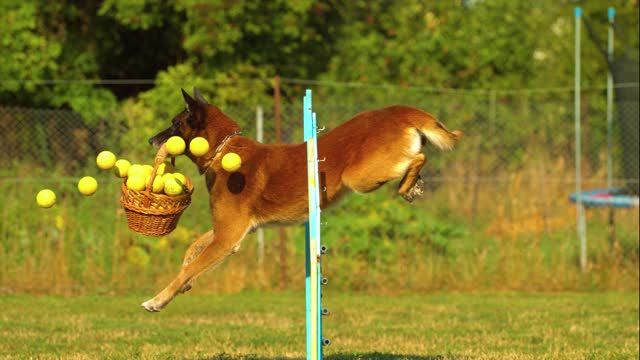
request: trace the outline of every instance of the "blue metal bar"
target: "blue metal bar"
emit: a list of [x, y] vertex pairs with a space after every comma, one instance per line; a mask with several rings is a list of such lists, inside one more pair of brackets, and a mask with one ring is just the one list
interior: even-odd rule
[[309, 212], [309, 219], [306, 226], [306, 240], [305, 249], [306, 277], [305, 281], [307, 318], [306, 332], [307, 350], [307, 360], [322, 359], [321, 306], [320, 300], [321, 296], [320, 281], [321, 277], [319, 260], [320, 254], [320, 221], [319, 186], [317, 148], [317, 128], [315, 115], [312, 111], [312, 97], [311, 90], [307, 90], [303, 102], [304, 137], [307, 147], [307, 164]]

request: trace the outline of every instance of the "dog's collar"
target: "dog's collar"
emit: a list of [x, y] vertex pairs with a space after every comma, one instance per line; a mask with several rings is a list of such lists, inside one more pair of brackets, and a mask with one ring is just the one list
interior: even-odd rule
[[232, 133], [227, 135], [216, 148], [214, 153], [212, 157], [206, 161], [204, 165], [204, 169], [205, 170], [200, 173], [204, 173], [208, 171], [211, 167], [212, 162], [215, 160], [223, 149], [227, 142], [234, 136], [242, 134], [241, 130], [237, 130]]
[[212, 159], [216, 157], [222, 150], [227, 141], [231, 139], [234, 136], [238, 135], [242, 133], [240, 130], [237, 130], [232, 133], [226, 136], [222, 141], [217, 147], [215, 151]]

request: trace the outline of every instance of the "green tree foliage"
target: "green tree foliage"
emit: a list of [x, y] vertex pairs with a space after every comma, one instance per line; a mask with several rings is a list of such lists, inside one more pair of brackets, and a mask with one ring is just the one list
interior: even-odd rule
[[[637, 47], [637, 35], [628, 29], [637, 29], [637, 2], [621, 1], [614, 4], [604, 0], [593, 0], [583, 4], [549, 1], [472, 0], [450, 2], [410, 0], [396, 1], [279, 0], [271, 1], [119, 0], [55, 1], [4, 1], [0, 6], [0, 101], [3, 105], [69, 108], [81, 113], [89, 125], [114, 117], [130, 127], [154, 128], [151, 122], [161, 118], [163, 122], [182, 106], [178, 89], [199, 86], [207, 98], [223, 108], [234, 106], [252, 107], [259, 103], [269, 107], [273, 84], [270, 79], [277, 74], [285, 77], [408, 87], [482, 89], [507, 89], [533, 87], [571, 87], [573, 74], [573, 6], [584, 5], [586, 16], [598, 32], [606, 33], [606, 6], [615, 5], [620, 13], [633, 13], [625, 23], [627, 43]], [[350, 87], [331, 87], [317, 92], [319, 101], [343, 107], [350, 104], [424, 103], [424, 93], [398, 95], [384, 87], [354, 90]], [[606, 66], [596, 46], [584, 40], [583, 75], [585, 84], [604, 84]], [[463, 104], [470, 120], [486, 112], [486, 103], [471, 104], [460, 98], [446, 111], [457, 112]], [[303, 87], [284, 83], [284, 98], [298, 99]], [[104, 83], [99, 80], [155, 79], [146, 83]], [[140, 118], [127, 118], [129, 113], [148, 113], [149, 123], [140, 124]]]

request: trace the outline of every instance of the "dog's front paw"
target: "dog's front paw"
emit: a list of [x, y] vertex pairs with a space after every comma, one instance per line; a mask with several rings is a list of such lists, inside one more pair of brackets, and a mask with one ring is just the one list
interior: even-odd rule
[[165, 304], [158, 303], [155, 299], [151, 299], [141, 304], [141, 305], [146, 311], [151, 312], [158, 312], [162, 310], [164, 308]]
[[413, 186], [407, 193], [401, 194], [403, 198], [407, 201], [411, 203], [418, 197], [422, 196], [424, 192], [424, 182], [423, 180], [419, 178]]

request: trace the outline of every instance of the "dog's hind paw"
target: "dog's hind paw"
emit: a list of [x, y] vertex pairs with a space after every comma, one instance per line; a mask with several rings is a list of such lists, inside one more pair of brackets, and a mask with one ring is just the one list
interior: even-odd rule
[[187, 282], [179, 291], [180, 294], [185, 293], [190, 290], [192, 289], [192, 284], [191, 282]]
[[155, 302], [153, 298], [141, 304], [141, 308], [142, 306], [146, 311], [151, 312], [157, 312], [161, 311], [164, 306]]

